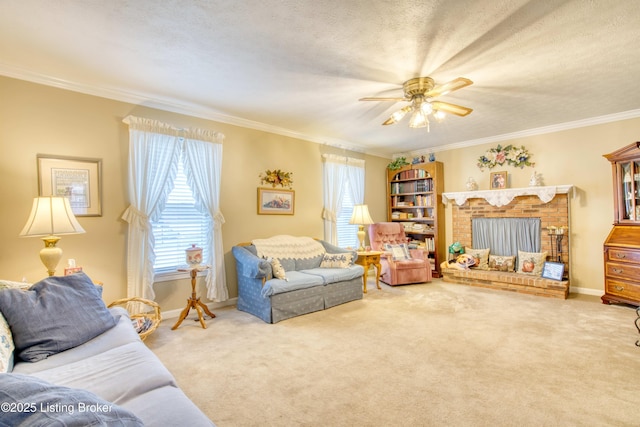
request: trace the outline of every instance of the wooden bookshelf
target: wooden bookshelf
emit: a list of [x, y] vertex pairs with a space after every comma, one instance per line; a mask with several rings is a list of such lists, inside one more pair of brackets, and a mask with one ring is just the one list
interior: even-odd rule
[[440, 161], [408, 165], [396, 170], [387, 170], [387, 221], [400, 222], [405, 226], [405, 234], [410, 238], [412, 243], [429, 250], [433, 276], [440, 277], [440, 269], [439, 264], [446, 259], [445, 244], [444, 240], [445, 230], [444, 206], [442, 202], [443, 182], [443, 165]]

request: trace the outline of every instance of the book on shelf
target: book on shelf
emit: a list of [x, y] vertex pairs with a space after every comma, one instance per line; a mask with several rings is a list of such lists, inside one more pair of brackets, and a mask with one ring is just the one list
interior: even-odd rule
[[421, 178], [430, 178], [430, 173], [423, 169], [412, 169], [410, 170], [402, 171], [394, 176], [394, 180], [412, 179]]

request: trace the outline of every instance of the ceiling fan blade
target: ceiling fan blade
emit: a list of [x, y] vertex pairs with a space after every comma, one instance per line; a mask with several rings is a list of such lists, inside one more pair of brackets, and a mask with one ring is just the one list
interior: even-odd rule
[[404, 101], [407, 99], [405, 98], [400, 98], [396, 97], [392, 98], [378, 97], [363, 97], [365, 98], [360, 98], [359, 101]]
[[431, 90], [425, 93], [425, 98], [434, 98], [440, 96], [445, 95], [451, 92], [465, 87], [474, 83], [470, 80], [462, 77], [460, 77], [451, 81], [435, 87]]
[[461, 106], [454, 104], [443, 102], [435, 101], [431, 103], [434, 110], [438, 110], [463, 117], [469, 114], [473, 111], [471, 108]]

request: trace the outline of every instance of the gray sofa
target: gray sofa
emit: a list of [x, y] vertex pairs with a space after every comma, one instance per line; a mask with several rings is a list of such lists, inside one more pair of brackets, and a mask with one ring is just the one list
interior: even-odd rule
[[[101, 291], [83, 274], [66, 277], [52, 277], [38, 283], [27, 290], [0, 289], [0, 310], [10, 327], [15, 345], [13, 360], [5, 367], [8, 373], [0, 374], [0, 403], [22, 410], [1, 414], [0, 424], [15, 425], [83, 425], [167, 426], [171, 425], [212, 426], [213, 424], [178, 387], [174, 378], [155, 355], [147, 348], [136, 333], [126, 310], [121, 307], [107, 309], [100, 297]], [[19, 310], [27, 311], [30, 318], [22, 319]], [[107, 325], [97, 328], [90, 323]], [[56, 326], [55, 317], [62, 318]]]
[[[341, 248], [324, 241], [303, 237], [281, 235], [265, 239], [257, 239], [249, 243], [233, 246], [232, 251], [235, 258], [238, 281], [238, 296], [237, 309], [254, 315], [268, 323], [275, 323], [293, 317], [321, 310], [362, 298], [363, 294], [363, 266], [353, 264], [357, 257], [357, 252]], [[285, 271], [278, 278], [274, 271], [274, 263]]]

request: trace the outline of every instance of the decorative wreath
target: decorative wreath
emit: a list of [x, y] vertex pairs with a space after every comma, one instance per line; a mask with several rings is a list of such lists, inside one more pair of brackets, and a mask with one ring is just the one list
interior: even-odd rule
[[524, 146], [517, 147], [512, 145], [503, 146], [499, 145], [497, 147], [487, 150], [484, 154], [479, 157], [477, 166], [482, 170], [486, 167], [490, 169], [494, 167], [506, 164], [516, 167], [524, 168], [524, 166], [533, 166], [536, 164], [530, 161], [531, 155]]
[[274, 170], [267, 170], [259, 175], [261, 181], [261, 185], [268, 184], [275, 188], [277, 186], [281, 186], [284, 188], [290, 188], [293, 183], [292, 176], [293, 172], [284, 172], [279, 169]]

